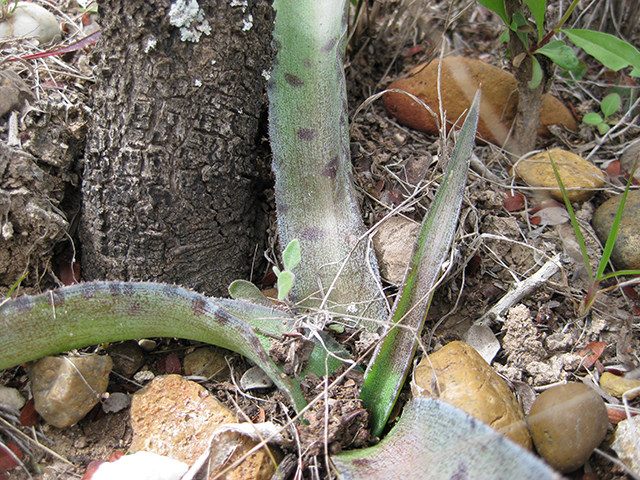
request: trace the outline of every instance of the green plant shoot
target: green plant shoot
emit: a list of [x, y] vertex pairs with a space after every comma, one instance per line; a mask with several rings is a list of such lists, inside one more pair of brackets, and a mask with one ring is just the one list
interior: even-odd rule
[[583, 118], [584, 123], [596, 126], [600, 134], [603, 135], [607, 133], [610, 129], [608, 122], [608, 118], [618, 110], [621, 104], [621, 97], [616, 93], [611, 93], [602, 100], [600, 107], [603, 116], [594, 112], [587, 113]]
[[[578, 4], [580, 0], [573, 0], [571, 4], [557, 25], [545, 35], [544, 15], [546, 8], [546, 0], [526, 0], [526, 4], [533, 18], [538, 36], [538, 42], [530, 46], [527, 33], [531, 30], [528, 21], [521, 12], [515, 12], [512, 18], [508, 18], [505, 7], [504, 0], [478, 0], [478, 2], [498, 15], [503, 21], [507, 29], [500, 39], [508, 42], [510, 31], [514, 32], [525, 46], [527, 50], [526, 55], [531, 56], [533, 63], [533, 71], [529, 87], [535, 90], [542, 80], [543, 74], [540, 62], [536, 59], [535, 54], [544, 55], [561, 68], [565, 70], [576, 70], [579, 66], [579, 62], [573, 50], [562, 40], [552, 40], [558, 34], [563, 34], [572, 42], [587, 53], [595, 58], [607, 68], [616, 71], [629, 66], [634, 67], [629, 76], [640, 76], [640, 52], [632, 45], [610, 34], [591, 30], [577, 29], [561, 29]], [[523, 59], [514, 59], [514, 63], [520, 63]]]
[[288, 245], [284, 251], [283, 254], [284, 271], [280, 271], [279, 267], [274, 266], [273, 270], [278, 279], [277, 283], [278, 295], [278, 300], [283, 300], [286, 298], [293, 287], [295, 279], [295, 275], [292, 271], [301, 261], [300, 245], [298, 240], [294, 238]]

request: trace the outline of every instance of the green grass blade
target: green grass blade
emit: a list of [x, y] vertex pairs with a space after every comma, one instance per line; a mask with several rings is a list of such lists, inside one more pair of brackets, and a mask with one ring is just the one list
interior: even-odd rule
[[407, 271], [403, 288], [397, 299], [392, 317], [392, 328], [381, 342], [375, 352], [366, 375], [361, 394], [364, 406], [371, 409], [372, 436], [380, 436], [407, 375], [417, 344], [417, 338], [421, 332], [432, 295], [432, 290], [440, 274], [440, 269], [447, 256], [458, 221], [467, 175], [470, 158], [474, 144], [479, 113], [480, 95], [478, 91], [471, 107], [454, 150], [446, 176], [421, 227]]
[[606, 242], [604, 247], [602, 256], [596, 276], [596, 279], [600, 279], [609, 261], [615, 243], [617, 238], [618, 232], [622, 218], [622, 215], [626, 201], [627, 195], [633, 180], [637, 164], [635, 165], [631, 172], [625, 189], [622, 195], [621, 201], [619, 206]]
[[599, 280], [603, 281], [607, 279], [619, 276], [635, 276], [640, 275], [640, 270], [617, 270], [619, 271], [612, 272], [608, 274], [600, 276]]
[[594, 279], [584, 239], [579, 225], [567, 193], [566, 189], [550, 152], [547, 152], [558, 184], [560, 188], [565, 205], [570, 217], [571, 222], [577, 239], [589, 278], [589, 282], [593, 284]]

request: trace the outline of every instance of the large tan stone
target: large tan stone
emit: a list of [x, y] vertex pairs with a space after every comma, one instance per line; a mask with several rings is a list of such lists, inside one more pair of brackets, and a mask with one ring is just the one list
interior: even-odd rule
[[457, 407], [485, 423], [522, 446], [531, 449], [532, 443], [526, 426], [524, 414], [515, 397], [504, 381], [474, 349], [463, 342], [457, 341], [448, 344], [443, 348], [423, 359], [415, 370], [411, 386], [414, 396], [437, 398]]
[[[516, 79], [508, 72], [480, 61], [461, 57], [448, 57], [443, 60], [441, 72], [441, 91], [443, 108], [446, 112], [448, 122], [462, 124], [463, 118], [459, 119], [469, 108], [478, 88], [482, 84], [482, 97], [478, 130], [478, 137], [487, 142], [503, 146], [517, 112], [518, 98]], [[432, 134], [438, 134], [436, 119], [423, 107], [405, 94], [391, 92], [384, 95], [383, 100], [386, 110], [405, 126]], [[410, 93], [421, 99], [439, 116], [437, 81], [439, 61], [435, 60], [412, 70], [409, 78], [401, 79], [389, 85], [388, 89], [399, 89]], [[568, 108], [556, 98], [551, 95], [546, 95], [541, 106], [539, 135], [549, 136], [548, 125], [560, 125], [570, 130], [578, 131], [578, 124]]]
[[[129, 452], [145, 451], [159, 454], [192, 465], [209, 447], [209, 442], [218, 428], [239, 421], [234, 414], [200, 385], [179, 375], [170, 375], [162, 377], [157, 377], [146, 387], [135, 394], [132, 401], [130, 413], [133, 437]], [[270, 451], [266, 448], [247, 454], [258, 442], [232, 431], [226, 431], [220, 435], [216, 434], [211, 447], [212, 452], [211, 478], [226, 480], [263, 480], [271, 478], [275, 470], [273, 460], [279, 461], [282, 457], [277, 450]], [[245, 460], [235, 468], [221, 475], [217, 475], [228, 466], [246, 456]], [[223, 459], [218, 458], [216, 452], [227, 452]]]
[[581, 467], [605, 438], [609, 422], [605, 403], [596, 391], [582, 383], [569, 383], [562, 385], [558, 385], [544, 391], [533, 404], [527, 421], [537, 451], [550, 465], [563, 473], [569, 473]]
[[565, 150], [559, 149], [553, 149], [548, 152], [544, 151], [522, 160], [515, 167], [515, 174], [531, 187], [539, 187], [558, 201], [564, 201], [549, 156], [551, 155], [567, 192], [567, 196], [571, 202], [579, 202], [586, 201], [594, 195], [597, 189], [604, 185], [605, 175], [599, 168], [581, 157]]
[[236, 416], [226, 407], [201, 386], [178, 375], [169, 375], [162, 377], [157, 377], [148, 385], [133, 396], [130, 414], [133, 437], [129, 452], [146, 451], [162, 455], [191, 464], [207, 449], [209, 440], [216, 429], [223, 424], [236, 422]]

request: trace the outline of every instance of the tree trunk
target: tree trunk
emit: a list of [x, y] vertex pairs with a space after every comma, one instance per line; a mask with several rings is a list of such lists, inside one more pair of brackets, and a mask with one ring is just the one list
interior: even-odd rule
[[[544, 96], [547, 92], [551, 83], [551, 77], [548, 71], [551, 67], [547, 58], [539, 54], [537, 58], [542, 67], [543, 77], [539, 85], [534, 90], [528, 86], [533, 77], [533, 61], [531, 55], [526, 55], [518, 65], [513, 64], [515, 58], [527, 54], [527, 49], [514, 32], [511, 32], [509, 46], [512, 63], [512, 72], [517, 82], [518, 96], [518, 108], [514, 123], [513, 130], [510, 137], [504, 146], [505, 150], [515, 158], [523, 155], [535, 149], [537, 138], [537, 132], [540, 125], [540, 110]], [[505, 0], [505, 7], [508, 17], [512, 17], [513, 13], [525, 8], [519, 0]], [[535, 34], [529, 34], [529, 40], [531, 44], [535, 44], [536, 40]]]
[[82, 261], [84, 276], [89, 279], [152, 280], [180, 284], [211, 295], [226, 294], [227, 285], [235, 278], [248, 278], [256, 246], [260, 258], [266, 230], [266, 215], [259, 200], [268, 170], [264, 155], [258, 156], [261, 136], [266, 134], [265, 70], [270, 68], [272, 58], [271, 39], [273, 12], [268, 0], [233, 2], [226, 0], [199, 0], [204, 17], [179, 28], [193, 3], [168, 0], [105, 0], [99, 3], [102, 33], [98, 46], [99, 63], [98, 84], [94, 95], [93, 116], [85, 156], [83, 186], [83, 211], [81, 221]]

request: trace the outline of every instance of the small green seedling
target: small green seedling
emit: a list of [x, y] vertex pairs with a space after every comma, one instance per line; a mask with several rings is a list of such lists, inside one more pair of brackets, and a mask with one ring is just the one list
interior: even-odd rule
[[274, 266], [273, 270], [278, 279], [277, 283], [278, 293], [278, 300], [283, 300], [287, 297], [293, 286], [296, 277], [292, 271], [301, 261], [301, 253], [299, 241], [295, 238], [287, 246], [283, 253], [284, 270], [280, 271], [278, 267]]
[[[617, 71], [631, 65], [633, 69], [629, 76], [640, 76], [640, 52], [632, 45], [610, 34], [586, 29], [566, 29], [562, 28], [578, 5], [579, 0], [573, 0], [556, 26], [546, 32], [545, 15], [547, 4], [547, 0], [524, 0], [533, 18], [533, 24], [524, 16], [523, 11], [517, 11], [509, 18], [505, 6], [505, 0], [478, 0], [478, 2], [500, 16], [507, 28], [499, 40], [508, 41], [511, 32], [521, 40], [527, 51], [513, 59], [514, 66], [518, 66], [523, 60], [525, 56], [531, 56], [533, 67], [532, 77], [528, 86], [533, 89], [537, 88], [543, 77], [542, 67], [535, 55], [539, 54], [548, 58], [562, 69], [570, 71], [580, 68], [580, 63], [573, 49], [562, 40], [554, 39], [555, 35], [562, 34], [575, 45], [594, 57], [606, 67], [612, 70]], [[534, 31], [538, 32], [537, 43], [530, 45], [528, 34]]]
[[596, 126], [596, 127], [601, 135], [605, 134], [610, 130], [609, 117], [615, 113], [619, 108], [621, 104], [621, 97], [616, 93], [611, 93], [602, 100], [600, 107], [603, 116], [594, 112], [587, 113], [583, 118], [583, 122], [587, 124]]
[[618, 233], [626, 200], [637, 165], [632, 169], [617, 212], [605, 245], [603, 251], [596, 274], [594, 275], [591, 268], [587, 251], [586, 245], [566, 190], [551, 154], [548, 152], [549, 158], [551, 163], [567, 209], [579, 245], [588, 275], [590, 284], [588, 291], [581, 303], [578, 309], [578, 314], [581, 318], [589, 311], [593, 304], [599, 293], [617, 287], [617, 285], [604, 289], [600, 289], [600, 283], [609, 278], [625, 275], [640, 275], [640, 270], [620, 270], [609, 273], [605, 275], [604, 272], [609, 262]]
[[[5, 301], [9, 299], [10, 299], [11, 295], [21, 284], [23, 280], [27, 277], [29, 271], [25, 271], [25, 272], [13, 285], [5, 296]], [[2, 301], [1, 303], [0, 301], [0, 305], [4, 302]]]

